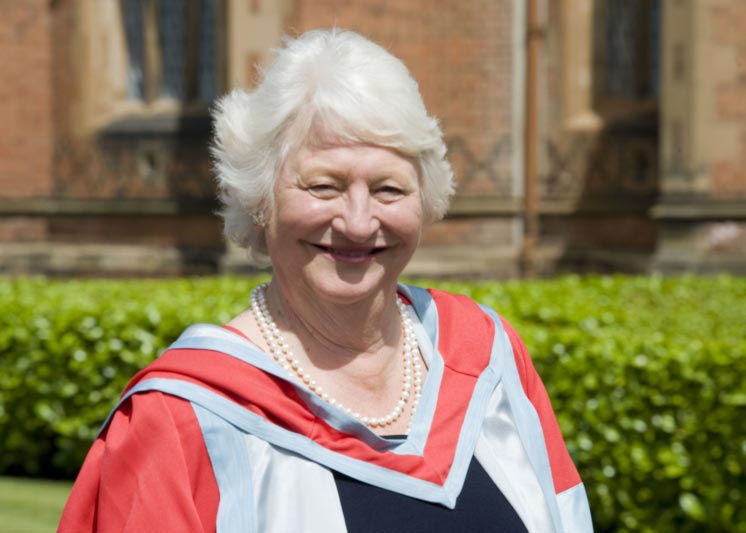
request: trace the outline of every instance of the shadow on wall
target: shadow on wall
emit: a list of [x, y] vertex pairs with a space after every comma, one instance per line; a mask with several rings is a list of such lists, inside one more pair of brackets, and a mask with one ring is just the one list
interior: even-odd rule
[[545, 180], [547, 197], [573, 197], [571, 208], [562, 214], [549, 214], [543, 223], [543, 230], [548, 240], [562, 243], [562, 251], [557, 261], [557, 269], [564, 271], [584, 271], [642, 273], [649, 271], [657, 242], [657, 228], [650, 211], [657, 198], [660, 184], [659, 143], [659, 130], [657, 112], [621, 118], [607, 124], [597, 133], [581, 133], [566, 135], [559, 141], [547, 140], [546, 147], [550, 169]]

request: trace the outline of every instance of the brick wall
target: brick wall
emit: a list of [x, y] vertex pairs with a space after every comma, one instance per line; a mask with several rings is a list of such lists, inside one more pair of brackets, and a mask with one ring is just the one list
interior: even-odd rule
[[[187, 123], [182, 115], [174, 128], [158, 122], [105, 121], [86, 131], [79, 117], [86, 87], [85, 46], [94, 49], [80, 25], [86, 8], [90, 16], [100, 4], [78, 0], [0, 0], [0, 207], [23, 199], [50, 198], [83, 206], [79, 212], [61, 215], [0, 212], [0, 243], [38, 241], [39, 246], [87, 246], [87, 255], [104, 243], [122, 247], [141, 246], [144, 258], [154, 250], [166, 250], [166, 263], [155, 261], [149, 271], [179, 273], [182, 254], [206, 252], [206, 269], [223, 248], [218, 221], [204, 205], [215, 198], [208, 158], [209, 122]], [[665, 105], [632, 117], [600, 117], [600, 128], [568, 129], [562, 95], [567, 67], [563, 36], [562, 12], [569, 3], [543, 0], [545, 38], [540, 69], [540, 178], [543, 214], [542, 246], [581, 265], [584, 252], [597, 264], [607, 254], [615, 261], [624, 254], [648, 261], [656, 248], [668, 242], [683, 265], [691, 250], [704, 250], [702, 257], [719, 254], [742, 263], [746, 213], [732, 215], [746, 203], [746, 3], [741, 0], [704, 0], [700, 3], [672, 3], [665, 20], [678, 5], [697, 12], [695, 33], [685, 35], [696, 52], [681, 57], [696, 63], [698, 69], [678, 80], [697, 98], [680, 105], [684, 119], [683, 140], [693, 140], [696, 149], [679, 150], [691, 156], [693, 185], [687, 190], [687, 172], [670, 176], [685, 185], [666, 188], [665, 164]], [[296, 0], [290, 1], [250, 0], [246, 17], [272, 14], [273, 31], [253, 33], [252, 51], [227, 83], [254, 79], [253, 60], [266, 57], [278, 33], [298, 34], [312, 28], [337, 26], [361, 32], [404, 60], [419, 84], [428, 110], [441, 119], [463, 206], [476, 205], [484, 198], [499, 206], [488, 210], [460, 208], [424, 233], [422, 247], [444, 254], [414, 257], [429, 275], [443, 272], [446, 257], [462, 272], [514, 274], [520, 239], [520, 205], [512, 167], [519, 154], [513, 140], [514, 0]], [[101, 215], [80, 199], [127, 204], [129, 208]], [[672, 77], [675, 48], [663, 49], [661, 73]], [[686, 214], [668, 214], [661, 201], [677, 201], [686, 195]], [[137, 208], [139, 202], [169, 204], [162, 212]], [[70, 259], [62, 270], [75, 273], [78, 263]], [[694, 233], [688, 242], [680, 237], [685, 225]], [[19, 273], [31, 264], [18, 259]], [[183, 209], [190, 201], [202, 207]], [[671, 93], [660, 101], [672, 103]]]
[[51, 186], [52, 128], [50, 14], [47, 0], [0, 0], [0, 71], [2, 75], [0, 86], [0, 197], [8, 198], [42, 196], [48, 196]]
[[726, 48], [719, 61], [726, 61], [730, 71], [729, 79], [719, 84], [716, 88], [715, 102], [717, 119], [734, 128], [737, 133], [736, 144], [737, 148], [730, 158], [720, 158], [713, 161], [710, 182], [712, 196], [720, 198], [739, 197], [746, 197], [746, 3], [739, 0], [732, 0], [725, 2], [717, 2], [710, 10], [713, 37], [716, 44]]
[[[213, 264], [223, 247], [218, 218], [214, 216], [214, 194], [208, 153], [210, 122], [207, 117], [166, 117], [167, 127], [157, 120], [125, 125], [103, 122], [94, 129], [81, 122], [81, 109], [86, 107], [84, 85], [93, 77], [107, 75], [103, 72], [90, 72], [86, 19], [99, 25], [94, 4], [75, 0], [0, 0], [0, 69], [3, 79], [0, 91], [0, 271], [50, 273], [58, 271], [55, 250], [64, 248], [63, 272], [74, 273], [79, 265], [74, 247], [86, 247], [84, 264], [105, 264], [89, 260], [99, 246], [102, 256], [113, 254], [105, 245], [132, 247], [131, 256], [155, 258], [161, 251], [167, 260], [152, 259], [153, 273], [159, 273], [164, 264], [172, 274], [183, 271], [173, 265], [174, 258], [198, 255], [201, 261]], [[80, 199], [109, 202], [119, 214], [99, 213], [100, 208], [88, 205]], [[141, 202], [167, 202], [164, 212], [142, 208]], [[121, 271], [148, 273], [133, 262]], [[101, 268], [111, 274], [117, 274], [118, 264], [107, 264]], [[125, 207], [115, 205], [119, 200], [126, 203]]]

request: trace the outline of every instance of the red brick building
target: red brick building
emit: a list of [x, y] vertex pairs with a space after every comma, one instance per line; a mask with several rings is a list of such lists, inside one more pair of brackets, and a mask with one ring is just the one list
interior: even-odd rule
[[[529, 250], [532, 270], [539, 273], [568, 268], [634, 271], [746, 271], [746, 2], [734, 0], [168, 0], [0, 0], [0, 273], [164, 275], [242, 270], [242, 257], [222, 242], [207, 148], [210, 134], [209, 106], [214, 97], [235, 86], [250, 87], [256, 80], [256, 66], [267, 62], [282, 35], [334, 25], [360, 31], [404, 60], [419, 83], [428, 109], [441, 119], [459, 185], [449, 216], [428, 231], [409, 271], [413, 274], [517, 275], [522, 251]], [[534, 217], [524, 218], [527, 199], [536, 209]]]

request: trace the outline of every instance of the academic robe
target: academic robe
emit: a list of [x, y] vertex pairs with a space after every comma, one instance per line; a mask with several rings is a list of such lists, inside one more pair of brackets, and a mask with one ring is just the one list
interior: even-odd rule
[[414, 498], [454, 508], [469, 464], [474, 456], [520, 516], [529, 531], [579, 533], [593, 530], [584, 487], [567, 451], [545, 389], [518, 334], [502, 318], [463, 296], [399, 285], [400, 296], [407, 303], [428, 374], [409, 435], [401, 439], [385, 439], [296, 383], [273, 359], [235, 331], [212, 325], [191, 325], [167, 351], [133, 378], [90, 450], [62, 516], [59, 532], [170, 531], [332, 532], [347, 531], [332, 471]]

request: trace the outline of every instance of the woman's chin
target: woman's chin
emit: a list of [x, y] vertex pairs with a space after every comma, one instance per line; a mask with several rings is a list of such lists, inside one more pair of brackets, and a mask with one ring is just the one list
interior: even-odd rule
[[388, 280], [380, 266], [370, 265], [371, 268], [366, 269], [362, 272], [344, 269], [338, 269], [325, 275], [315, 276], [308, 281], [313, 293], [318, 297], [336, 304], [352, 304], [370, 298], [396, 284], [396, 279]]

